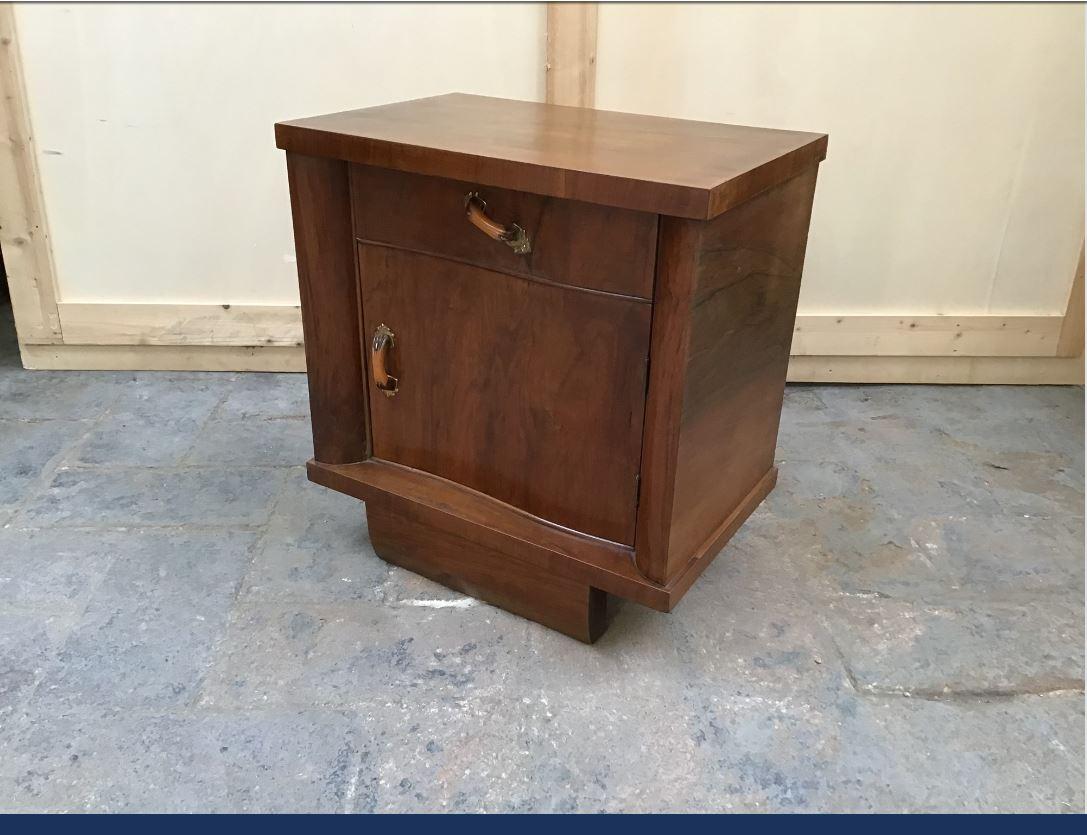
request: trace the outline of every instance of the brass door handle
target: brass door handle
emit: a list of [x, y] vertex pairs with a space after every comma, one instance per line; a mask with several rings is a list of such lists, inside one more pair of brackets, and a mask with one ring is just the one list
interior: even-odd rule
[[477, 192], [470, 192], [465, 197], [464, 203], [467, 219], [475, 226], [493, 239], [504, 242], [512, 248], [515, 253], [522, 255], [531, 253], [531, 244], [528, 234], [522, 227], [515, 223], [503, 225], [489, 217], [486, 213], [486, 204]]
[[395, 347], [395, 335], [392, 330], [382, 323], [375, 329], [371, 349], [371, 364], [373, 376], [376, 387], [388, 397], [392, 397], [398, 392], [398, 378], [388, 373], [387, 362], [389, 348]]

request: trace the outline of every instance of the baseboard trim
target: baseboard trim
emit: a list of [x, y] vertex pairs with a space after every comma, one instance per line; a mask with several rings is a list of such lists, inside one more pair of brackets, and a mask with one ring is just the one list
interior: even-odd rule
[[[1029, 357], [1025, 358], [987, 357], [794, 357], [790, 359], [789, 382], [837, 383], [999, 384], [1033, 385], [1081, 385], [1084, 381], [1084, 358]], [[37, 370], [116, 370], [305, 372], [304, 350], [300, 347], [267, 346], [149, 346], [39, 345], [23, 344], [21, 348], [24, 367]]]
[[797, 315], [791, 352], [794, 356], [927, 357], [1051, 357], [1056, 354], [1064, 319], [1063, 315], [1001, 315], [981, 314], [957, 316], [941, 315], [906, 316], [902, 315]]
[[[796, 319], [791, 352], [796, 356], [997, 357], [1053, 357], [1057, 352], [1064, 317], [1060, 315], [995, 315], [985, 314], [958, 316], [928, 315], [916, 316], [861, 314], [839, 315], [800, 315]], [[64, 345], [238, 346], [296, 346], [302, 343], [301, 313], [297, 305], [158, 304], [62, 302], [57, 305]]]
[[305, 351], [301, 347], [215, 346], [166, 346], [36, 345], [23, 343], [20, 347], [24, 367], [36, 370], [203, 371], [230, 372], [305, 372]]
[[300, 307], [296, 305], [265, 305], [86, 303], [60, 302], [58, 310], [65, 344], [78, 345], [225, 346], [301, 346], [303, 338]]
[[836, 383], [977, 384], [1051, 385], [1081, 385], [1084, 381], [1084, 358], [1034, 357], [993, 357], [807, 356], [793, 356], [790, 360], [788, 376], [789, 382]]
[[[860, 314], [837, 316], [798, 315], [788, 376], [792, 382], [1002, 384], [1082, 384], [1083, 359], [1057, 357], [1063, 316], [893, 316]], [[182, 305], [61, 302], [58, 307], [63, 333], [63, 344], [22, 344], [24, 366], [35, 369], [245, 371], [305, 371], [299, 307], [292, 305]]]

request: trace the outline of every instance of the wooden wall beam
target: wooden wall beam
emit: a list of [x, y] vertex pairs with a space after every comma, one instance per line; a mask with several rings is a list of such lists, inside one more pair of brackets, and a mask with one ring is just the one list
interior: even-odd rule
[[[1068, 335], [1076, 333], [1074, 307], [1068, 316], [977, 315], [957, 316], [897, 316], [880, 314], [800, 315], [796, 320], [790, 354], [794, 356], [921, 357], [1055, 357], [1060, 334], [1066, 335], [1067, 350], [1075, 350]], [[175, 345], [284, 346], [302, 344], [302, 317], [298, 305], [249, 305], [62, 302], [57, 305], [65, 342], [74, 345]]]
[[23, 344], [20, 352], [26, 369], [43, 370], [161, 371], [258, 372], [306, 372], [304, 348], [295, 346], [165, 345], [80, 345], [58, 344]]
[[1082, 385], [1084, 368], [1083, 358], [1039, 357], [855, 356], [791, 356], [787, 380], [792, 383], [939, 384], [1063, 385]]
[[55, 275], [35, 150], [12, 4], [3, 2], [0, 6], [0, 238], [18, 335], [21, 343], [57, 343], [62, 337], [57, 305]]
[[1084, 316], [1085, 312], [1084, 283], [1085, 262], [1084, 257], [1084, 248], [1081, 246], [1077, 269], [1075, 274], [1065, 312], [1061, 325], [1055, 354], [1059, 357], [1082, 357], [1084, 353]]
[[597, 30], [598, 12], [596, 3], [547, 3], [546, 62], [545, 69], [546, 103], [583, 107], [595, 107]]
[[1055, 355], [1064, 317], [1057, 315], [1016, 315], [1004, 316], [989, 314], [957, 316], [911, 316], [849, 314], [845, 315], [799, 315], [796, 320], [791, 350], [792, 356], [845, 356], [1028, 357], [1051, 357]]
[[58, 307], [66, 343], [75, 345], [236, 346], [303, 346], [302, 316], [298, 305], [203, 305], [170, 304], [62, 303]]
[[[1081, 384], [1083, 380], [1083, 358], [941, 357], [793, 357], [790, 362], [789, 381], [795, 382], [845, 383], [1002, 384], [1039, 384], [1048, 385]], [[159, 370], [236, 372], [241, 371], [266, 371], [289, 372], [306, 370], [303, 348], [283, 346], [249, 347], [225, 345], [111, 345], [23, 344], [22, 353], [26, 368], [62, 370]]]

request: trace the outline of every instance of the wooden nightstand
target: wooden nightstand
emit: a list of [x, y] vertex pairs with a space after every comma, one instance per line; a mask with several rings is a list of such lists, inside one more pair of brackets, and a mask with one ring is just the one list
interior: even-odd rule
[[287, 151], [316, 456], [309, 464], [309, 479], [365, 501], [373, 548], [384, 559], [581, 639], [592, 642], [605, 630], [610, 595], [669, 611], [775, 483], [774, 452], [818, 164], [826, 154], [826, 135], [666, 119], [455, 94], [276, 124], [277, 147]]

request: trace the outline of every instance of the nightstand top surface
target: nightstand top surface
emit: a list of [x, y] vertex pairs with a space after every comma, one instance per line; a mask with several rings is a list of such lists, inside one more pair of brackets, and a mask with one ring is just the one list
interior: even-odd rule
[[701, 122], [460, 94], [445, 95], [278, 123], [276, 127], [276, 145], [287, 151], [583, 201], [695, 219], [708, 219], [817, 164], [826, 155], [827, 137], [821, 134]]

